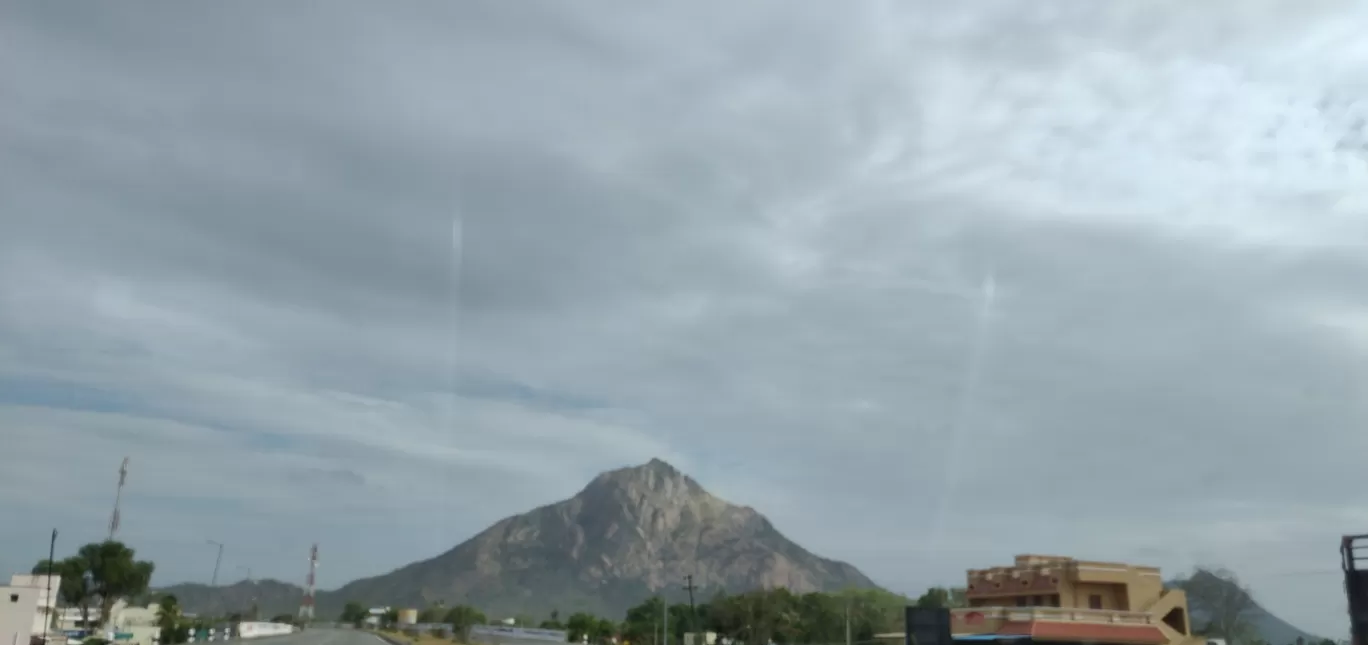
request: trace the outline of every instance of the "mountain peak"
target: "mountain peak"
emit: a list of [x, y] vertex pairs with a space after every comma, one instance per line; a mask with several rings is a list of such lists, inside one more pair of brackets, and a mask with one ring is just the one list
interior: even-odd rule
[[335, 605], [345, 600], [374, 604], [424, 606], [437, 602], [473, 604], [486, 612], [508, 614], [546, 612], [555, 609], [617, 615], [651, 595], [679, 589], [679, 581], [691, 577], [700, 590], [745, 591], [783, 586], [797, 592], [875, 587], [873, 583], [853, 566], [814, 555], [783, 536], [756, 510], [731, 504], [707, 492], [699, 483], [658, 457], [643, 464], [602, 472], [573, 497], [504, 519], [438, 557], [406, 566], [385, 575], [357, 581], [322, 598]]
[[653, 457], [650, 461], [643, 465], [636, 468], [645, 468], [662, 469], [672, 471], [677, 471], [674, 467], [667, 462], [657, 457]]
[[634, 497], [646, 495], [653, 497], [686, 497], [707, 496], [706, 491], [695, 481], [664, 460], [654, 458], [643, 464], [604, 472], [594, 479], [585, 489], [586, 494], [595, 490], [612, 489], [622, 490]]

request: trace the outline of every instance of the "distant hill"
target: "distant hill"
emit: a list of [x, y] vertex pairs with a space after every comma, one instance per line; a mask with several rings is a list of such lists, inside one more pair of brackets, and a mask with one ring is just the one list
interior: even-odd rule
[[[1249, 611], [1249, 621], [1260, 639], [1272, 645], [1291, 645], [1301, 636], [1308, 643], [1318, 643], [1324, 638], [1299, 629], [1269, 612], [1250, 597], [1252, 605]], [[1237, 586], [1205, 570], [1197, 569], [1190, 578], [1169, 582], [1170, 586], [1185, 588], [1194, 583], [1215, 585], [1221, 588], [1222, 593], [1247, 597], [1246, 593]], [[1202, 605], [1200, 598], [1189, 594], [1189, 612], [1194, 629], [1200, 628], [1210, 618], [1210, 608]]]
[[201, 615], [222, 616], [240, 612], [247, 614], [255, 604], [260, 618], [266, 619], [281, 614], [296, 615], [304, 593], [300, 586], [269, 579], [264, 580], [243, 581], [227, 586], [212, 587], [201, 584], [181, 584], [158, 589], [155, 595], [168, 594], [175, 595], [184, 611]]
[[[731, 504], [708, 493], [697, 482], [660, 459], [645, 464], [603, 473], [572, 498], [504, 519], [441, 555], [410, 564], [386, 574], [354, 581], [337, 590], [318, 592], [318, 615], [335, 616], [348, 600], [368, 605], [421, 607], [436, 603], [473, 605], [494, 616], [583, 611], [616, 617], [649, 596], [668, 589], [670, 600], [683, 599], [682, 582], [691, 574], [700, 598], [718, 590], [741, 592], [767, 587], [786, 587], [796, 592], [833, 591], [849, 588], [877, 588], [872, 581], [850, 564], [818, 557], [785, 537], [757, 510]], [[261, 581], [256, 588], [243, 588], [247, 583], [212, 589], [198, 585], [182, 585], [164, 590], [176, 594], [187, 611], [210, 613], [242, 610], [255, 597], [263, 615], [296, 611], [303, 591], [298, 586]]]

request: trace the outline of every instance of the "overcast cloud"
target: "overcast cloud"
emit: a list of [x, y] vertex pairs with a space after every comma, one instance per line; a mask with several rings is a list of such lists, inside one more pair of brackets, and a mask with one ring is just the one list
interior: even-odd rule
[[209, 579], [215, 538], [227, 544], [222, 580], [253, 573], [301, 582], [309, 543], [320, 542], [324, 588], [439, 553], [502, 517], [571, 495], [598, 471], [663, 457], [729, 500], [757, 507], [803, 546], [854, 563], [883, 585], [911, 594], [1029, 551], [1157, 564], [1173, 575], [1204, 562], [1240, 572], [1268, 608], [1302, 628], [1338, 638], [1347, 633], [1335, 551], [1339, 534], [1368, 531], [1364, 473], [1368, 336], [1368, 118], [1364, 6], [1340, 2], [686, 2], [523, 2], [66, 4], [35, 0], [0, 7], [0, 514], [0, 564], [18, 571], [45, 554], [48, 526], [58, 526], [63, 550], [103, 536], [120, 457], [132, 457], [121, 536], [158, 562], [157, 584]]

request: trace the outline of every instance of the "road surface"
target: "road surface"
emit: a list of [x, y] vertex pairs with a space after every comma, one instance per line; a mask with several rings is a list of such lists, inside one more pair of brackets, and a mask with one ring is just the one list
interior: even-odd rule
[[[311, 628], [286, 636], [261, 639], [261, 645], [389, 645], [373, 634], [362, 631], [342, 629]], [[241, 641], [245, 644], [253, 641]]]

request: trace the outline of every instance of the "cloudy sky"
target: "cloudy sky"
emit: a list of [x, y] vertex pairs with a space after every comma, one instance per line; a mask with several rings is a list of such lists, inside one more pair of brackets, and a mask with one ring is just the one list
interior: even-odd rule
[[302, 581], [308, 544], [321, 542], [320, 584], [327, 588], [445, 550], [501, 517], [571, 495], [598, 471], [663, 457], [726, 499], [758, 507], [797, 542], [854, 563], [889, 588], [912, 593], [1028, 551], [1156, 564], [1175, 574], [1201, 563], [1232, 567], [1271, 610], [1303, 628], [1338, 637], [1348, 631], [1336, 568], [1338, 535], [1368, 530], [1364, 385], [1368, 385], [1368, 114], [1363, 7], [1341, 2], [687, 2], [666, 6], [627, 2], [272, 3], [65, 4], [34, 0], [0, 7], [0, 514], [0, 566], [23, 570], [45, 553], [49, 526], [60, 528], [62, 550], [103, 536], [121, 456], [132, 458], [120, 535], [158, 563], [157, 584], [210, 579], [216, 539], [227, 544], [220, 581], [255, 575]]

